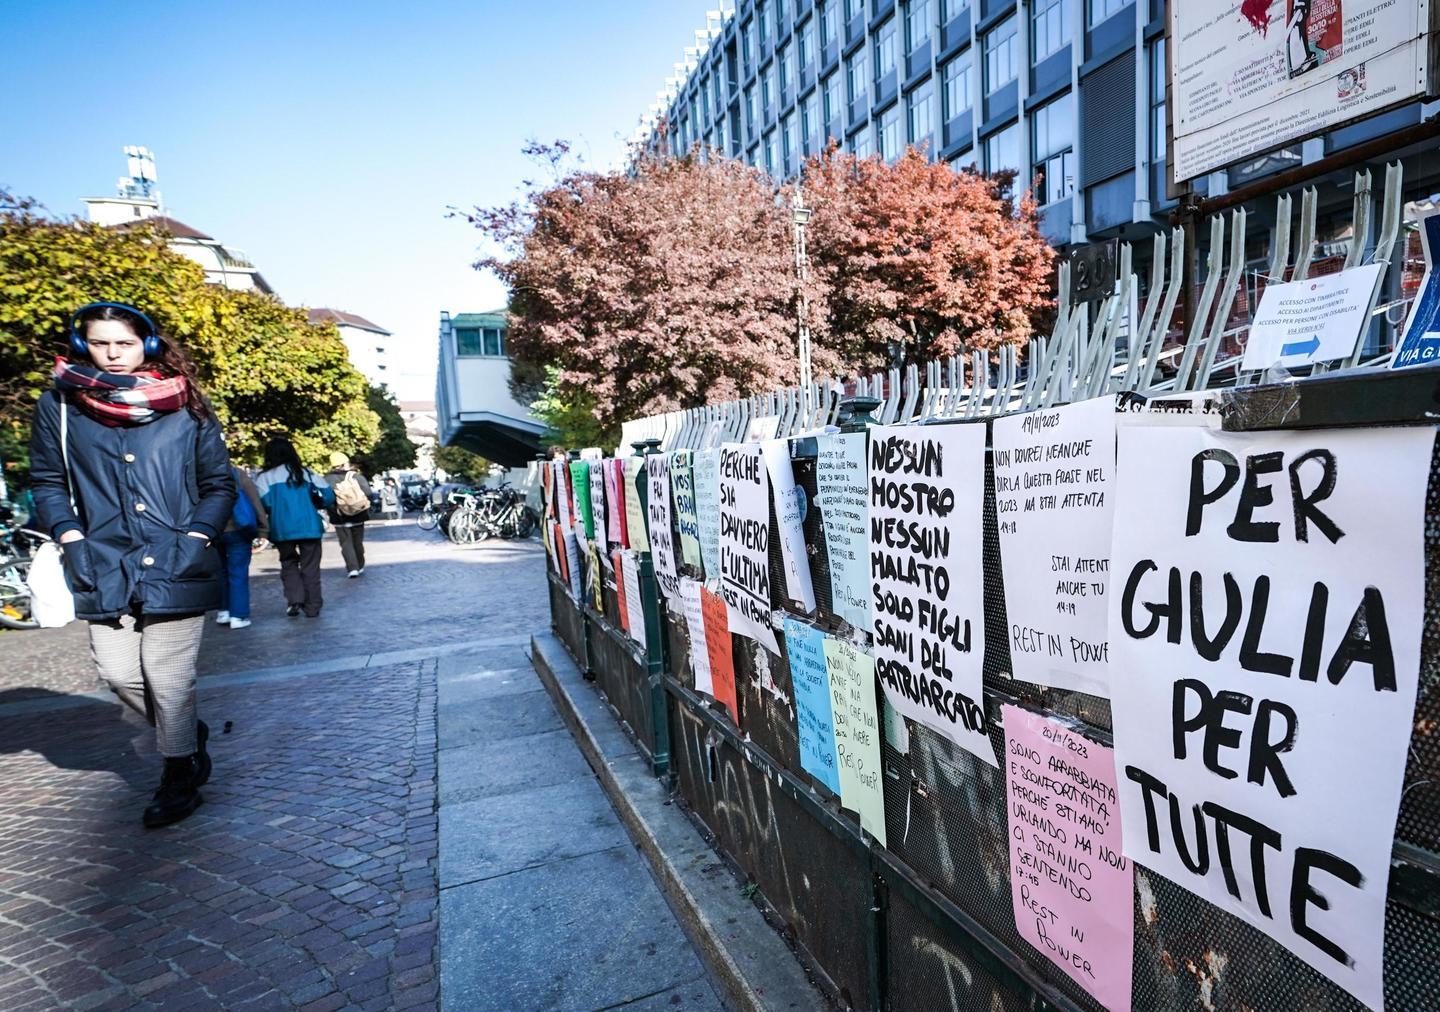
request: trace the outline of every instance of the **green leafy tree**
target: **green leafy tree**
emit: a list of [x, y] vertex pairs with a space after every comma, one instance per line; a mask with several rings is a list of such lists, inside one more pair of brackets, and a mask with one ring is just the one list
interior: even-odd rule
[[437, 446], [434, 451], [435, 466], [449, 475], [451, 479], [477, 483], [486, 480], [492, 465], [489, 460], [457, 446]]
[[546, 445], [558, 444], [568, 447], [613, 446], [619, 441], [620, 426], [607, 426], [598, 421], [594, 394], [583, 388], [568, 388], [563, 382], [561, 368], [552, 365], [544, 367], [545, 380], [538, 395], [530, 407], [532, 414], [546, 425], [546, 431], [541, 441]]
[[376, 414], [367, 406], [367, 383], [352, 366], [334, 325], [310, 325], [304, 311], [288, 307], [272, 296], [208, 285], [200, 265], [169, 248], [167, 234], [148, 224], [120, 230], [47, 215], [31, 201], [16, 199], [0, 190], [0, 432], [7, 459], [27, 442], [34, 401], [50, 386], [54, 357], [65, 353], [66, 327], [75, 307], [96, 300], [125, 302], [143, 307], [163, 333], [183, 345], [197, 363], [202, 385], [218, 412], [234, 457], [255, 463], [266, 438], [276, 434], [291, 436], [306, 461], [318, 464], [332, 448], [369, 449], [380, 436]]
[[415, 467], [419, 447], [407, 436], [405, 423], [396, 400], [385, 386], [371, 385], [367, 397], [368, 409], [377, 416], [379, 425], [379, 438], [369, 450], [351, 454], [356, 466], [369, 475], [391, 470], [405, 470]]

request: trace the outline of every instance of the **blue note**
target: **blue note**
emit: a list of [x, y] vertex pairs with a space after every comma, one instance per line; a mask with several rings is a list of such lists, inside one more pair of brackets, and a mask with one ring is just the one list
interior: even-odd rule
[[800, 756], [803, 768], [837, 795], [841, 792], [837, 765], [831, 695], [824, 650], [825, 634], [819, 629], [788, 616], [784, 620], [785, 645], [795, 696]]

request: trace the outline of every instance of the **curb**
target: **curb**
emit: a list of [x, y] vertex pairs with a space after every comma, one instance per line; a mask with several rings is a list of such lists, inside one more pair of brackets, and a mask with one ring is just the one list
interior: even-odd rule
[[618, 737], [628, 742], [608, 706], [583, 676], [556, 636], [547, 633], [532, 636], [530, 652], [533, 666], [634, 842], [649, 862], [662, 891], [705, 964], [726, 1008], [743, 1012], [769, 1012], [776, 1009], [831, 1010], [835, 1007], [810, 983], [798, 959], [753, 903], [742, 896], [727, 868], [684, 813], [672, 801], [642, 755], [632, 748], [605, 748]]

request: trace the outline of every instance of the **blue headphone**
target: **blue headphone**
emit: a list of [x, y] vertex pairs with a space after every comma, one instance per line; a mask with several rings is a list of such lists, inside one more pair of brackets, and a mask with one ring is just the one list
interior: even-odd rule
[[84, 305], [75, 311], [70, 320], [70, 347], [76, 355], [84, 357], [89, 355], [88, 343], [79, 328], [81, 315], [92, 310], [107, 307], [117, 308], [132, 314], [142, 321], [147, 331], [142, 337], [143, 350], [146, 357], [151, 359], [158, 358], [162, 352], [162, 344], [156, 326], [147, 315], [135, 307], [127, 304], [100, 301]]

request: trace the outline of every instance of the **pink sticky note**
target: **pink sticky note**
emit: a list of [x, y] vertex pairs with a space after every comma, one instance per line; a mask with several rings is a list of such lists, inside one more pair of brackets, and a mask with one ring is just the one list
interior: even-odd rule
[[1017, 930], [1026, 940], [1109, 1010], [1130, 1010], [1133, 951], [1133, 869], [1121, 853], [1121, 827], [1112, 751], [1049, 719], [1006, 704], [1002, 707], [1006, 744], [1004, 759], [1009, 800], [1011, 887]]

